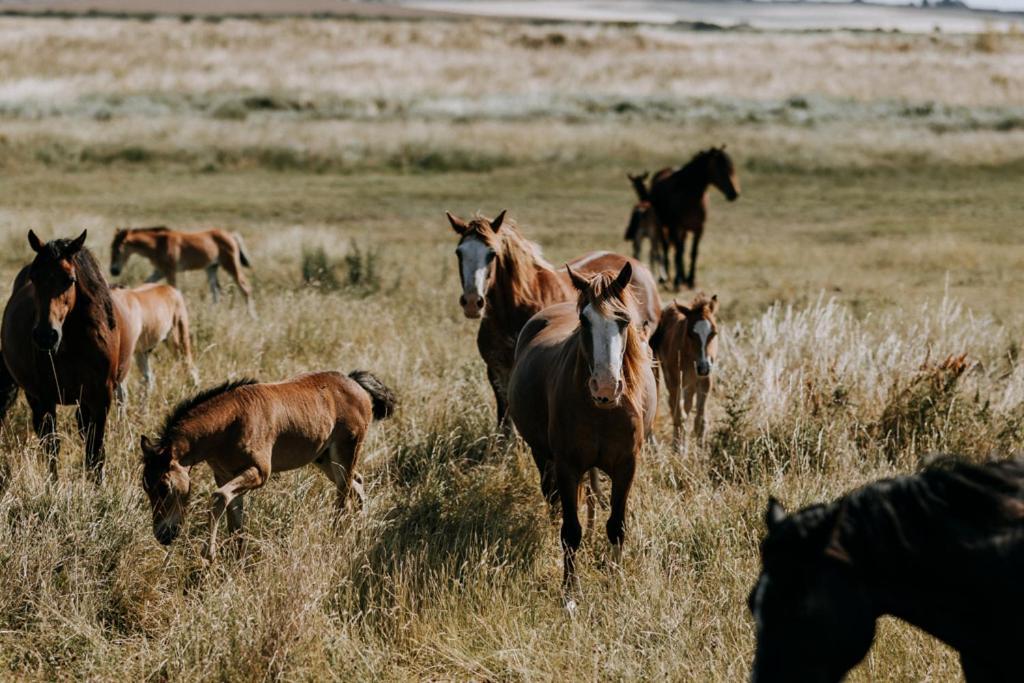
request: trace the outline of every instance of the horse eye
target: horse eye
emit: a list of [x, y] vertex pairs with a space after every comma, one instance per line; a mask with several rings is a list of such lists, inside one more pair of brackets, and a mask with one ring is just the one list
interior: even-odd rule
[[488, 263], [489, 263], [494, 260], [496, 256], [496, 252], [492, 250], [487, 253], [486, 259]]

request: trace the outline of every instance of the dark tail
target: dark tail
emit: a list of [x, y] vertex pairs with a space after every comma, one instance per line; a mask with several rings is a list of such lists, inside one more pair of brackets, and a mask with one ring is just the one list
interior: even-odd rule
[[357, 370], [350, 373], [349, 377], [355, 381], [370, 395], [372, 402], [372, 412], [374, 420], [380, 420], [390, 417], [394, 412], [397, 403], [394, 393], [378, 378], [370, 372]]
[[251, 264], [247, 256], [245, 246], [241, 234], [237, 232], [232, 233], [238, 247], [239, 251], [240, 262], [244, 267], [251, 268]]
[[629, 223], [624, 236], [625, 241], [633, 241], [639, 227], [639, 225], [642, 215], [642, 209], [635, 207], [632, 212]]
[[0, 423], [16, 399], [19, 387], [9, 372], [0, 354]]

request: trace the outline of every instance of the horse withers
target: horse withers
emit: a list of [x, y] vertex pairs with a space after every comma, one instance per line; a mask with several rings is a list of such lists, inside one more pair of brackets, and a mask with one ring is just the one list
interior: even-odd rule
[[871, 483], [829, 504], [814, 505], [788, 515], [777, 501], [770, 499], [766, 515], [767, 534], [761, 544], [762, 570], [748, 600], [758, 637], [751, 678], [752, 682], [838, 682], [865, 657], [873, 643], [877, 618], [887, 615], [897, 617], [932, 635], [958, 651], [967, 683], [1019, 680], [1021, 669], [1020, 645], [1024, 640], [1024, 462], [1020, 459], [975, 465], [943, 458], [918, 474]]
[[629, 288], [633, 267], [627, 262], [618, 273], [602, 273], [587, 279], [566, 268], [578, 295], [576, 303], [561, 303], [546, 308], [529, 320], [519, 337], [509, 391], [511, 419], [532, 450], [547, 501], [561, 503], [563, 521], [560, 535], [564, 553], [563, 587], [568, 610], [575, 608], [575, 554], [583, 536], [578, 516], [580, 484], [585, 474], [596, 468], [606, 472], [612, 481], [611, 512], [606, 529], [616, 560], [620, 557], [625, 535], [626, 505], [641, 448], [652, 427], [657, 403], [657, 393], [650, 352], [641, 329], [641, 316]]
[[240, 531], [243, 523], [242, 495], [265, 485], [272, 472], [295, 469], [314, 462], [336, 486], [338, 509], [343, 510], [352, 489], [363, 498], [362, 483], [355, 470], [371, 422], [391, 416], [395, 408], [395, 394], [370, 372], [356, 371], [346, 376], [336, 371], [305, 374], [283, 382], [260, 384], [252, 380], [232, 381], [202, 392], [178, 405], [166, 420], [160, 438], [140, 437], [143, 460], [142, 486], [151, 504], [154, 537], [162, 544], [170, 544], [180, 532], [191, 487], [190, 468], [204, 462], [212, 469], [218, 489], [213, 492], [207, 558], [216, 558], [218, 522], [226, 510], [229, 530]]
[[165, 278], [170, 285], [176, 286], [177, 272], [204, 269], [214, 303], [218, 303], [220, 292], [218, 270], [221, 266], [232, 276], [245, 299], [250, 315], [255, 316], [252, 291], [242, 267], [251, 267], [240, 234], [219, 229], [191, 232], [174, 231], [164, 226], [142, 228], [125, 228], [117, 230], [111, 244], [110, 272], [114, 277], [119, 276], [131, 255], [137, 254], [149, 260], [155, 269], [146, 281], [150, 283]]
[[133, 349], [134, 360], [140, 371], [147, 391], [152, 388], [154, 378], [149, 362], [150, 353], [161, 343], [167, 340], [185, 364], [194, 383], [198, 384], [198, 373], [193, 362], [188, 314], [183, 295], [175, 288], [166, 284], [152, 283], [133, 288], [114, 287], [111, 291], [113, 299], [120, 304], [125, 315], [124, 320]]
[[0, 368], [0, 420], [7, 411], [19, 387], [23, 390], [32, 413], [33, 428], [42, 441], [48, 457], [51, 476], [56, 477], [60, 444], [56, 429], [57, 405], [75, 405], [79, 430], [85, 442], [85, 465], [97, 480], [101, 480], [104, 461], [104, 439], [107, 415], [117, 389], [127, 375], [132, 347], [122, 309], [112, 298], [110, 290], [92, 253], [85, 246], [86, 230], [76, 239], [57, 239], [44, 243], [30, 230], [27, 239], [36, 257], [17, 274], [11, 296], [4, 311], [0, 339], [3, 359]]
[[[707, 216], [709, 187], [713, 186], [719, 189], [730, 202], [736, 200], [740, 194], [740, 186], [733, 162], [723, 146], [706, 149], [698, 153], [686, 164], [677, 170], [668, 168], [658, 171], [652, 180], [649, 191], [650, 199], [661, 225], [674, 249], [675, 271], [674, 285], [677, 290], [685, 283], [691, 289], [696, 286], [696, 267], [699, 245]], [[689, 274], [684, 274], [683, 257], [687, 232], [692, 234]], [[668, 269], [668, 248], [664, 253], [666, 272]]]
[[705, 431], [705, 418], [706, 402], [713, 385], [713, 372], [717, 359], [718, 324], [716, 318], [718, 303], [717, 294], [709, 298], [701, 294], [696, 296], [687, 307], [674, 301], [663, 309], [657, 329], [649, 342], [656, 355], [667, 390], [673, 423], [673, 445], [677, 452], [682, 450], [685, 440], [685, 419], [692, 413], [694, 417], [694, 432], [697, 439], [702, 439]]
[[[477, 336], [478, 350], [486, 366], [487, 377], [495, 396], [498, 425], [506, 427], [508, 380], [513, 365], [517, 337], [529, 318], [551, 304], [573, 301], [577, 295], [567, 272], [553, 268], [542, 256], [538, 245], [526, 239], [512, 220], [503, 211], [492, 221], [479, 216], [467, 222], [447, 212], [448, 222], [459, 237], [457, 252], [462, 292], [458, 300], [465, 316], [472, 319], [482, 318]], [[608, 270], [619, 270], [626, 262], [631, 264], [633, 275], [630, 286], [644, 329], [652, 332], [656, 327], [661, 305], [656, 283], [649, 270], [637, 261], [606, 251], [589, 252], [569, 262], [573, 269], [582, 274], [593, 274]]]

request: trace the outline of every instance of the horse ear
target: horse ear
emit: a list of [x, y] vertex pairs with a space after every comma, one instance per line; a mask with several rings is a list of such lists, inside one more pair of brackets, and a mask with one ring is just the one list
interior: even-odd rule
[[84, 245], [87, 237], [87, 230], [83, 230], [82, 234], [68, 245], [63, 251], [62, 254], [63, 258], [70, 258], [79, 252]]
[[718, 309], [718, 298], [716, 293], [711, 298], [709, 308], [712, 314], [716, 313]]
[[566, 269], [574, 288], [581, 292], [586, 291], [589, 285], [589, 281], [580, 276], [572, 270], [570, 266], [566, 263]]
[[28, 241], [33, 251], [39, 253], [43, 246], [43, 243], [34, 232], [31, 228], [28, 233]]
[[495, 218], [491, 223], [491, 229], [496, 233], [499, 231], [503, 223], [507, 210], [503, 209]]
[[462, 235], [468, 230], [468, 226], [466, 222], [447, 211], [446, 212], [447, 218], [453, 229], [457, 234]]
[[627, 261], [620, 271], [612, 285], [612, 291], [619, 297], [629, 284], [632, 277], [632, 265]]
[[777, 528], [786, 517], [786, 513], [783, 507], [776, 498], [770, 496], [765, 516], [765, 521], [768, 531], [771, 532]]

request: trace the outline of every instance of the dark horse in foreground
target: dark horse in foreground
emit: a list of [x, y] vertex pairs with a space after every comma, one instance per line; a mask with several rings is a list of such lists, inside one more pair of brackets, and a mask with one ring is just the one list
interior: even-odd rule
[[[663, 229], [675, 251], [674, 257], [676, 272], [674, 283], [677, 290], [685, 282], [689, 288], [695, 288], [696, 260], [707, 214], [709, 185], [718, 188], [730, 202], [739, 197], [740, 188], [732, 160], [722, 147], [709, 148], [698, 153], [687, 163], [676, 171], [670, 168], [660, 170], [652, 179], [649, 194], [651, 204]], [[691, 248], [689, 273], [684, 276], [683, 255], [687, 233], [693, 233]], [[668, 250], [664, 249], [665, 271], [668, 272]]]
[[757, 647], [751, 681], [839, 681], [864, 658], [872, 644], [877, 617], [890, 614], [923, 629], [958, 651], [967, 682], [1020, 680], [1024, 639], [1024, 459], [973, 465], [944, 459], [916, 475], [874, 482], [830, 504], [812, 506], [787, 516], [777, 501], [770, 500], [766, 518], [768, 532], [761, 546], [763, 569], [749, 600], [757, 630]]
[[76, 405], [79, 430], [85, 441], [86, 466], [97, 479], [101, 479], [104, 456], [103, 444], [107, 415], [116, 390], [129, 369], [132, 347], [120, 309], [111, 298], [110, 290], [93, 255], [84, 247], [86, 231], [75, 239], [58, 239], [43, 244], [31, 230], [27, 238], [36, 255], [32, 263], [21, 270], [16, 277], [12, 294], [4, 311], [0, 339], [3, 361], [0, 365], [0, 421], [13, 402], [19, 387], [23, 389], [31, 410], [33, 426], [48, 455], [51, 475], [56, 477], [59, 442], [56, 430], [56, 410], [58, 405]]

